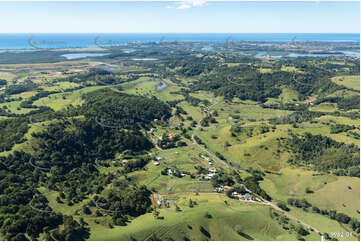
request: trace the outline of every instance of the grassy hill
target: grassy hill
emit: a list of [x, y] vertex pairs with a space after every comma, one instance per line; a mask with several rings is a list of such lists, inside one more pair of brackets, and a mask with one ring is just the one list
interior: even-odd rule
[[[163, 220], [155, 219], [152, 214], [146, 214], [134, 220], [125, 227], [116, 227], [110, 230], [99, 225], [95, 225], [90, 240], [130, 240], [134, 238], [138, 240], [145, 240], [155, 238], [162, 240], [267, 240], [296, 240], [296, 234], [285, 230], [273, 219], [270, 216], [269, 207], [265, 206], [248, 204], [232, 204], [230, 209], [224, 203], [225, 198], [216, 194], [201, 194], [198, 196], [190, 195], [185, 197], [176, 202], [182, 211], [177, 213], [174, 208], [166, 209], [160, 209], [160, 216], [164, 216]], [[195, 207], [190, 208], [186, 205], [189, 198], [199, 203]], [[304, 239], [311, 240], [319, 240], [319, 236], [315, 233], [312, 233]], [[202, 227], [210, 234], [207, 236], [199, 230]], [[208, 212], [213, 218], [206, 218], [205, 215]], [[243, 235], [237, 234], [237, 230], [241, 231]]]

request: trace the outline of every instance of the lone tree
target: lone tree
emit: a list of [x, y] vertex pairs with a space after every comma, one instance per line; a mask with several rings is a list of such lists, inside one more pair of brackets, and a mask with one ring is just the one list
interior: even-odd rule
[[207, 212], [205, 214], [205, 218], [209, 218], [208, 219], [212, 218], [212, 215]]
[[194, 207], [192, 199], [189, 199], [189, 207], [192, 208]]

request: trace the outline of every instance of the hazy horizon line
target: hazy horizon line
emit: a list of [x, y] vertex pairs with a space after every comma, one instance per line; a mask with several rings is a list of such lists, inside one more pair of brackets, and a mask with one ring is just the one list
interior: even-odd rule
[[356, 34], [360, 35], [360, 33], [344, 32], [335, 32], [331, 33], [321, 32], [307, 32], [309, 33], [301, 32], [0, 32], [0, 34]]

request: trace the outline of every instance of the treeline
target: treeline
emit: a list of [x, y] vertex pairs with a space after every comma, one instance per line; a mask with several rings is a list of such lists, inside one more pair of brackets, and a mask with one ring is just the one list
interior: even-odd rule
[[[235, 174], [230, 174], [223, 171], [219, 171], [218, 173], [214, 175], [211, 179], [211, 183], [213, 187], [217, 187], [223, 185], [231, 186], [235, 184], [234, 177]], [[207, 174], [209, 172], [206, 170], [201, 170], [200, 166], [199, 168], [198, 166], [198, 171], [201, 173]], [[242, 180], [239, 178], [237, 182], [240, 183]]]
[[257, 71], [257, 69], [251, 66], [243, 65], [232, 67], [228, 67], [224, 65], [217, 68], [210, 74], [202, 76], [199, 81], [192, 84], [191, 89], [195, 91], [200, 90], [212, 91], [217, 96], [224, 96], [226, 99], [231, 100], [236, 97], [240, 98], [242, 100], [248, 99], [261, 102], [265, 102], [268, 97], [277, 97], [281, 92], [277, 85], [278, 80], [267, 77]]
[[357, 219], [349, 217], [349, 216], [343, 213], [333, 210], [321, 209], [315, 206], [314, 206], [305, 199], [289, 198], [286, 203], [294, 207], [301, 208], [305, 211], [309, 211], [310, 208], [312, 212], [320, 214], [326, 216], [327, 216], [331, 219], [340, 222], [338, 223], [349, 224], [353, 231], [357, 232], [355, 233], [360, 233], [360, 223]]
[[310, 121], [316, 118], [320, 117], [324, 115], [325, 114], [321, 112], [317, 112], [305, 110], [303, 111], [298, 111], [288, 115], [282, 117], [278, 117], [269, 119], [270, 123], [273, 124], [292, 124], [305, 122]]
[[33, 105], [33, 101], [34, 103], [35, 101], [48, 96], [52, 94], [59, 93], [58, 91], [41, 91], [39, 92], [33, 96], [32, 96], [27, 100], [20, 103], [20, 107], [23, 108], [38, 108], [37, 106]]
[[25, 141], [24, 136], [26, 132], [27, 134], [28, 129], [29, 129], [27, 121], [23, 118], [13, 118], [15, 119], [10, 119], [0, 120], [0, 152], [7, 151], [8, 151], [16, 144], [21, 143]]
[[262, 181], [263, 179], [264, 178], [260, 175], [255, 175], [247, 177], [244, 180], [244, 184], [248, 189], [262, 197], [262, 198], [266, 200], [271, 201], [272, 198], [259, 186], [259, 181]]
[[[43, 112], [45, 108], [46, 109], [50, 109], [49, 107], [45, 106], [41, 106], [33, 105], [34, 102], [42, 98], [47, 97], [50, 95], [54, 94], [61, 93], [61, 91], [49, 91], [39, 90], [38, 93], [24, 101], [20, 103], [20, 107], [23, 108], [37, 108], [42, 109]], [[70, 92], [81, 89], [84, 87], [82, 86], [77, 86], [79, 87], [70, 88], [66, 90], [66, 92]], [[65, 93], [64, 92], [63, 97], [64, 99], [65, 97], [64, 98]], [[29, 116], [29, 113], [28, 114]]]
[[[3, 166], [0, 167], [0, 231], [4, 240], [37, 240], [42, 233], [43, 240], [84, 240], [89, 238], [89, 229], [85, 224], [81, 224], [76, 221], [70, 216], [65, 216], [59, 213], [55, 213], [51, 208], [47, 206], [47, 200], [36, 189], [42, 178], [38, 171], [34, 171], [29, 164], [30, 155], [20, 152], [14, 152], [14, 155], [10, 155], [6, 158], [0, 156], [0, 162]], [[31, 206], [37, 206], [38, 202], [44, 202], [44, 207], [40, 210], [36, 210]], [[34, 201], [35, 197], [37, 199], [36, 204]]]
[[[281, 117], [271, 118], [269, 120], [271, 124], [292, 124], [305, 122], [309, 121], [314, 122], [314, 119], [318, 118], [325, 115], [330, 115], [338, 117], [340, 116], [349, 118], [355, 120], [359, 118], [359, 113], [357, 112], [341, 112], [337, 111], [333, 112], [324, 112], [310, 111], [305, 108], [303, 109]], [[275, 108], [282, 108], [276, 105], [272, 105], [274, 109]], [[264, 108], [266, 108], [266, 105], [263, 105]]]
[[315, 102], [315, 104], [318, 104], [326, 102], [336, 103], [339, 109], [345, 111], [351, 110], [354, 109], [360, 109], [360, 96], [358, 95], [353, 95], [355, 96], [348, 97], [342, 96], [344, 97], [329, 97], [320, 99]]
[[139, 129], [138, 125], [142, 125], [144, 127], [150, 127], [151, 122], [156, 119], [165, 121], [168, 120], [171, 115], [171, 110], [169, 106], [155, 97], [149, 98], [125, 94], [113, 91], [109, 89], [102, 89], [88, 94], [83, 97], [86, 102], [81, 109], [85, 116], [93, 119], [97, 118], [98, 122], [104, 123], [105, 126], [118, 126], [122, 128], [135, 129]]
[[167, 63], [167, 67], [173, 69], [177, 68], [178, 69], [177, 74], [178, 74], [189, 77], [195, 76], [199, 75], [203, 73], [207, 73], [214, 69], [217, 65], [217, 59], [207, 57], [207, 56], [200, 57], [192, 56], [187, 56], [189, 57], [182, 56], [182, 58], [178, 58], [173, 60], [171, 60]]
[[272, 126], [272, 127], [264, 125], [254, 126], [244, 126], [244, 127], [240, 125], [232, 125], [230, 131], [232, 136], [235, 137], [242, 135], [240, 136], [244, 137], [253, 137], [254, 135], [258, 135], [266, 133], [271, 131], [271, 129], [273, 130], [277, 127]]
[[[206, 106], [210, 104], [211, 103], [207, 100], [202, 100], [198, 98], [194, 97], [190, 95], [191, 91], [183, 88], [179, 91], [175, 91], [170, 93], [173, 94], [177, 94], [185, 96], [183, 100], [176, 100], [176, 102], [187, 101], [190, 105], [194, 106], [198, 106], [200, 104], [204, 104]], [[172, 101], [167, 101], [170, 102], [174, 102]]]
[[331, 125], [330, 129], [330, 133], [332, 134], [337, 133], [346, 132], [350, 130], [356, 129], [356, 127], [354, 126], [343, 124], [334, 124], [336, 125]]
[[7, 95], [9, 95], [18, 94], [23, 92], [30, 91], [34, 90], [37, 86], [36, 84], [30, 81], [25, 81], [24, 83], [14, 84], [16, 85], [11, 85], [6, 88], [4, 93]]
[[57, 82], [65, 82], [84, 83], [82, 84], [94, 82], [98, 85], [103, 85], [118, 84], [127, 81], [119, 75], [117, 73], [104, 70], [100, 69], [92, 69], [89, 71], [75, 74], [62, 78], [57, 79]]
[[[299, 93], [299, 99], [303, 100], [312, 95], [317, 95], [324, 96], [338, 90], [344, 88], [332, 82], [330, 79], [334, 74], [334, 72], [324, 67], [312, 65], [307, 59], [288, 59], [288, 66], [293, 66], [300, 70], [299, 72], [283, 71], [281, 68], [282, 64], [280, 64], [283, 60], [276, 60], [267, 67], [273, 70], [269, 73], [262, 73], [260, 67], [255, 65], [248, 65], [251, 61], [246, 65], [229, 66], [227, 65], [218, 65], [209, 72], [205, 71], [200, 77], [199, 81], [195, 82], [191, 86], [192, 90], [205, 90], [214, 92], [216, 96], [224, 96], [226, 99], [231, 100], [236, 97], [242, 100], [248, 99], [264, 103], [269, 98], [276, 98], [282, 93], [281, 86], [284, 85], [294, 90]], [[260, 64], [262, 66], [267, 64]]]
[[293, 134], [292, 136], [287, 142], [286, 146], [292, 155], [292, 157], [288, 162], [294, 165], [303, 166], [313, 166], [317, 171], [332, 172], [337, 175], [343, 175], [359, 177], [360, 170], [359, 169], [359, 148], [356, 146], [337, 142], [327, 137], [319, 135], [314, 135], [307, 133], [299, 137]]

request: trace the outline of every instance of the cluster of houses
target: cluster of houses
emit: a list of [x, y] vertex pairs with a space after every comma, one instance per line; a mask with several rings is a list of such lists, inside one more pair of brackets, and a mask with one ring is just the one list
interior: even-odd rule
[[[247, 193], [243, 194], [239, 194], [238, 192], [234, 191], [233, 193], [232, 191], [231, 197], [240, 200], [245, 200], [249, 201], [254, 200], [254, 199], [251, 194]], [[233, 187], [225, 185], [223, 186], [224, 185], [217, 187], [214, 190], [214, 191], [219, 193], [228, 191], [232, 189], [233, 189]]]
[[208, 157], [204, 155], [201, 155], [199, 156], [208, 162], [210, 166], [213, 166], [214, 165], [213, 160]]
[[254, 199], [253, 198], [251, 194], [247, 193], [243, 195], [241, 194], [236, 193], [238, 192], [233, 192], [232, 195], [232, 197], [240, 200], [245, 200], [249, 201]]
[[[158, 166], [160, 165], [160, 162], [159, 161], [163, 160], [163, 158], [159, 156], [154, 159], [157, 161], [153, 162], [153, 165]], [[174, 175], [175, 171], [171, 168], [168, 168], [167, 171], [168, 175]], [[179, 175], [182, 177], [186, 176], [186, 174], [182, 173]]]
[[[210, 168], [208, 171], [207, 177], [206, 175], [204, 178], [204, 180], [210, 180], [217, 172], [218, 171], [214, 168]], [[208, 162], [210, 166], [213, 166], [214, 164], [212, 160], [208, 157], [204, 155], [201, 155], [199, 156]]]
[[[250, 194], [249, 193], [241, 194], [235, 191], [233, 191], [231, 195], [232, 198], [240, 200], [253, 201], [255, 198]], [[221, 186], [215, 188], [214, 191], [219, 193], [226, 192], [232, 189], [233, 189], [233, 187], [225, 185], [221, 185]], [[207, 176], [204, 177], [204, 180], [210, 180], [217, 172], [216, 168], [210, 168], [209, 167]], [[204, 155], [200, 155], [201, 157], [209, 163], [209, 165], [213, 166], [213, 161], [208, 157]], [[160, 161], [164, 159], [163, 158], [159, 156], [155, 158], [155, 163], [154, 161], [153, 165], [158, 166], [160, 165]], [[171, 168], [168, 168], [167, 171], [168, 175], [174, 175], [176, 171]], [[161, 199], [156, 199], [157, 205], [160, 206], [162, 205], [164, 201], [160, 198]], [[181, 173], [181, 177], [185, 177], [185, 174]]]
[[219, 193], [226, 191], [227, 191], [233, 188], [233, 187], [228, 186], [224, 185], [226, 186], [220, 185], [222, 186], [216, 187], [214, 191], [218, 192]]
[[210, 180], [217, 172], [218, 171], [214, 168], [212, 169], [211, 167], [208, 171], [208, 175], [203, 178], [206, 180]]
[[154, 159], [156, 160], [153, 164], [153, 165], [158, 166], [160, 165], [159, 160], [160, 162], [163, 158], [159, 156]]
[[[171, 168], [169, 168], [167, 169], [168, 175], [174, 175], [175, 173], [175, 171]], [[183, 177], [187, 175], [183, 173], [180, 173], [180, 177]], [[178, 174], [177, 177], [179, 177]]]

